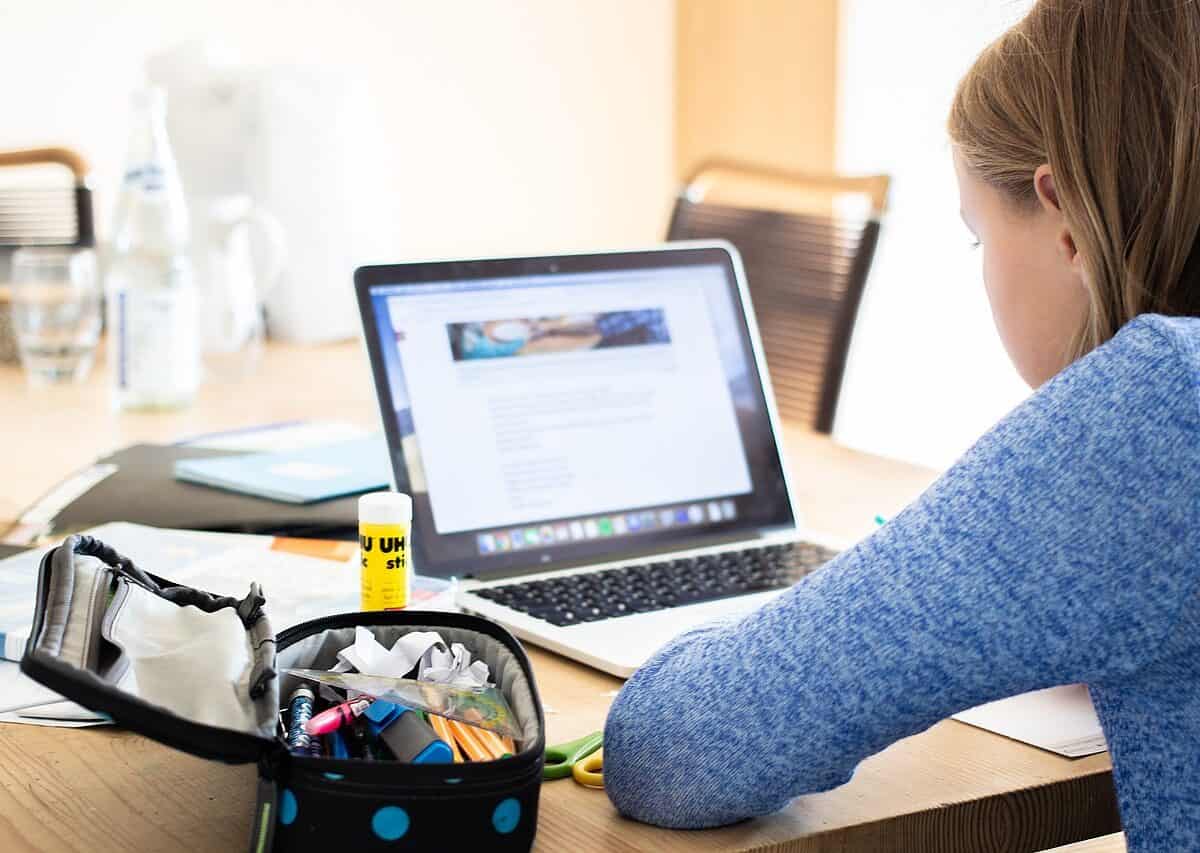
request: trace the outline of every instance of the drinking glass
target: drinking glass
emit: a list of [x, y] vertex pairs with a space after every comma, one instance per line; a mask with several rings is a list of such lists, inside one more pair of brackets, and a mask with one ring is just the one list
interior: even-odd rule
[[19, 356], [30, 383], [36, 386], [83, 380], [91, 369], [101, 326], [100, 297], [94, 252], [88, 249], [74, 249], [66, 247], [23, 247], [12, 254], [12, 321]]

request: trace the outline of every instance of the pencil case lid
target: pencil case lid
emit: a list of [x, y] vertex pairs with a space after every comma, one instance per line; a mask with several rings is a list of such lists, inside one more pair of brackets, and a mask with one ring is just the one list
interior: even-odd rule
[[250, 582], [244, 598], [221, 596], [175, 583], [145, 571], [107, 545], [89, 536], [72, 536], [45, 555], [40, 563], [32, 631], [19, 667], [25, 674], [66, 698], [111, 718], [115, 723], [192, 754], [229, 763], [253, 762], [279, 747], [275, 735], [279, 690], [275, 662], [275, 640], [258, 583]]

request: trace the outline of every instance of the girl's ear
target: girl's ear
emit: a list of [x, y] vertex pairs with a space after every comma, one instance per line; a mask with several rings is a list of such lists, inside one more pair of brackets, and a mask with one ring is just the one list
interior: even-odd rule
[[1050, 165], [1044, 163], [1037, 167], [1034, 174], [1034, 187], [1038, 200], [1045, 211], [1052, 214], [1061, 215], [1062, 211], [1055, 184], [1055, 180]]
[[1082, 260], [1073, 237], [1063, 214], [1051, 167], [1044, 163], [1035, 170], [1034, 179], [1034, 187], [1039, 202], [1044, 212], [1053, 216], [1057, 227], [1057, 245], [1064, 258], [1078, 274], [1082, 275], [1083, 269]]

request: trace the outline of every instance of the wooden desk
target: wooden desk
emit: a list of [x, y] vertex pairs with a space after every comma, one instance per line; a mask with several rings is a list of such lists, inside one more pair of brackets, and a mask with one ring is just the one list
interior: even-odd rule
[[[1107, 754], [1071, 761], [950, 720], [867, 759], [850, 783], [834, 791], [800, 798], [780, 814], [717, 831], [669, 833], [618, 818], [603, 794], [562, 780], [543, 788], [537, 850], [697, 850], [888, 851], [1039, 850], [1119, 830]], [[6, 851], [240, 850], [248, 835], [253, 796], [254, 769], [219, 765], [177, 753], [131, 733], [107, 729], [68, 730], [0, 724], [0, 847]], [[240, 385], [206, 387], [194, 409], [170, 415], [115, 414], [108, 409], [106, 388], [98, 377], [78, 388], [26, 389], [17, 370], [0, 367], [0, 471], [0, 516], [10, 517], [61, 479], [101, 454], [133, 441], [154, 440], [291, 418], [328, 417], [371, 423], [377, 415], [364, 359], [356, 345], [308, 348], [271, 346], [260, 374]], [[787, 429], [785, 437], [799, 503], [812, 526], [852, 540], [869, 532], [875, 514], [891, 515], [929, 483], [931, 471], [858, 453], [800, 429]], [[552, 743], [600, 728], [618, 680], [538, 649], [531, 649]]]

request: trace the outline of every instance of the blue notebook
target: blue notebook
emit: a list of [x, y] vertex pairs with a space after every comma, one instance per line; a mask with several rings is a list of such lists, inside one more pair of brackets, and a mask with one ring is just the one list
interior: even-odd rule
[[385, 437], [379, 436], [292, 451], [177, 460], [174, 467], [175, 477], [180, 480], [289, 503], [304, 504], [388, 487], [390, 483], [390, 466]]

